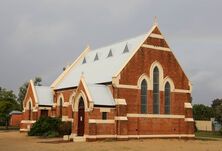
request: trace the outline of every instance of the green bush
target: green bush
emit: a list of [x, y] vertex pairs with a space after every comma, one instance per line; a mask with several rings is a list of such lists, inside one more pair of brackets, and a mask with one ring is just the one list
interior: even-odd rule
[[62, 120], [58, 118], [46, 117], [41, 117], [40, 119], [35, 122], [37, 123], [34, 123], [32, 127], [28, 133], [29, 136], [48, 136], [50, 134], [55, 133], [53, 134], [58, 133], [58, 129], [60, 124], [63, 123], [60, 121]]
[[57, 118], [47, 117], [42, 117], [34, 123], [32, 127], [28, 133], [29, 136], [37, 136], [52, 137], [56, 137], [66, 135], [70, 135], [71, 133], [71, 129], [72, 123], [70, 122], [62, 122], [61, 119]]
[[71, 129], [72, 123], [70, 122], [62, 122], [59, 126], [59, 127], [58, 131], [60, 135], [70, 135], [71, 133]]

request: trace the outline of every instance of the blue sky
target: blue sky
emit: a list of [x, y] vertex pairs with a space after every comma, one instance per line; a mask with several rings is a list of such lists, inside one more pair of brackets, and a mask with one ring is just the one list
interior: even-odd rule
[[201, 103], [209, 105], [214, 98], [222, 98], [222, 72], [221, 68], [222, 64], [221, 60], [222, 52], [222, 22], [221, 18], [222, 10], [222, 2], [218, 0], [195, 0], [197, 1], [189, 0], [184, 1], [172, 0], [167, 1], [161, 0], [115, 0], [109, 1], [95, 0], [91, 1], [81, 0], [40, 0], [36, 1], [32, 0], [9, 0], [5, 1], [0, 1], [0, 74], [0, 86], [14, 90], [17, 94], [19, 86], [38, 75], [43, 78], [43, 84], [50, 85], [55, 78], [61, 73], [63, 67], [73, 62], [88, 44], [92, 49], [110, 44], [121, 40], [139, 35], [147, 32], [153, 23], [154, 16], [158, 16], [158, 22], [161, 30], [181, 65], [190, 79], [193, 85], [193, 99], [194, 103]]

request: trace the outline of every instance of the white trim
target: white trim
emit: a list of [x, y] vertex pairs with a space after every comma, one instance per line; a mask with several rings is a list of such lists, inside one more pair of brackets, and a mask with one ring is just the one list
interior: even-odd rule
[[64, 97], [62, 91], [57, 98], [57, 106], [60, 106], [60, 99], [62, 99], [62, 106], [64, 106]]
[[171, 118], [176, 119], [174, 118], [178, 119], [177, 118], [181, 119], [186, 117], [183, 115], [174, 115], [160, 114], [137, 114], [131, 113], [126, 115], [128, 116], [126, 117], [134, 117], [149, 118]]
[[119, 120], [124, 121], [128, 120], [127, 116], [117, 116], [116, 115], [115, 120]]
[[83, 85], [83, 86], [85, 89], [87, 95], [89, 99], [89, 103], [90, 102], [94, 101], [92, 99], [92, 97], [86, 83], [84, 76], [82, 74], [80, 82], [81, 81]]
[[39, 110], [51, 110], [51, 107], [39, 107]]
[[139, 89], [137, 85], [127, 85], [120, 84], [116, 85], [117, 88], [121, 88], [134, 89]]
[[126, 100], [124, 99], [115, 99], [116, 106], [117, 105], [127, 105]]
[[128, 57], [128, 59], [126, 61], [119, 70], [115, 73], [113, 77], [117, 77], [121, 72], [123, 69], [131, 59], [136, 53], [138, 51], [145, 41], [156, 27], [159, 27], [157, 25], [153, 25], [142, 41], [135, 50], [131, 53], [130, 57]]
[[[191, 90], [179, 89], [175, 89], [173, 84], [173, 86], [172, 87], [171, 82], [170, 84], [172, 88], [171, 87], [171, 92], [180, 93], [191, 93]], [[117, 88], [121, 88], [132, 89], [141, 89], [136, 85], [125, 85], [119, 84], [121, 85], [117, 85]], [[153, 87], [152, 83], [149, 87], [148, 85], [148, 90], [153, 90]], [[161, 88], [160, 87], [160, 91], [163, 91], [165, 91], [161, 89], [164, 89], [165, 84], [164, 86], [164, 84], [159, 84], [163, 87]]]
[[100, 112], [110, 112], [112, 110], [109, 108], [100, 108]]
[[31, 79], [30, 81], [31, 87], [32, 88], [35, 101], [35, 102], [37, 105], [39, 101], [38, 100], [36, 92], [34, 85], [34, 83]]
[[191, 93], [191, 90], [178, 89], [175, 89], [174, 92], [179, 93]]
[[76, 97], [74, 101], [74, 112], [78, 112], [78, 107], [80, 98], [82, 97], [84, 102], [85, 113], [86, 112], [88, 112], [92, 110], [93, 109], [93, 105], [91, 105], [88, 107], [87, 97], [86, 96], [84, 92], [82, 90]]
[[191, 108], [192, 110], [192, 104], [190, 103], [185, 102], [184, 104], [184, 108]]
[[32, 112], [38, 112], [38, 109], [33, 109]]
[[74, 110], [74, 100], [76, 93], [76, 91], [73, 91], [73, 92], [69, 98], [69, 104], [71, 105], [72, 109], [73, 112]]
[[28, 132], [29, 130], [24, 128], [19, 130], [22, 132]]
[[185, 121], [188, 122], [194, 122], [194, 119], [192, 118], [185, 118]]
[[151, 89], [152, 87], [152, 83], [148, 75], [144, 73], [144, 74], [141, 75], [138, 80], [137, 85], [138, 89], [141, 89], [141, 84], [144, 79], [145, 79], [147, 83], [147, 87], [148, 89], [146, 90], [153, 90]]
[[63, 105], [63, 107], [67, 107], [71, 104], [68, 102], [64, 102]]
[[103, 124], [111, 124], [115, 123], [115, 120], [108, 120], [94, 119], [89, 119], [88, 123], [89, 122], [90, 123]]
[[167, 82], [170, 84], [170, 88], [171, 92], [175, 92], [175, 86], [173, 80], [169, 77], [168, 76], [164, 78], [163, 81], [163, 86], [162, 84], [163, 88], [160, 88], [165, 91], [165, 86]]
[[195, 137], [195, 135], [193, 134], [165, 134], [167, 135], [161, 134], [163, 135], [128, 135], [130, 139], [131, 138], [174, 138], [189, 137]]
[[154, 38], [160, 39], [164, 39], [164, 37], [160, 34], [151, 33], [149, 37]]
[[81, 57], [82, 59], [85, 55], [86, 54], [90, 51], [90, 47], [88, 45], [87, 47], [80, 55], [66, 70], [60, 74], [60, 76], [52, 83], [50, 87], [53, 89], [60, 83], [61, 83], [61, 82], [66, 75], [68, 73], [69, 73], [72, 68], [76, 66], [75, 65], [79, 62], [80, 59], [81, 61]]
[[145, 44], [143, 44], [142, 47], [147, 48], [158, 50], [166, 51], [170, 52], [171, 51], [170, 48], [163, 47], [151, 45]]
[[163, 86], [163, 80], [164, 74], [162, 65], [157, 61], [155, 61], [151, 64], [150, 69], [150, 77], [151, 85], [150, 86], [152, 91], [153, 89], [153, 72], [156, 66], [158, 68], [159, 72], [159, 91], [164, 91]]
[[62, 116], [62, 121], [69, 121], [73, 122], [73, 119], [68, 117], [69, 116]]
[[185, 137], [192, 138], [196, 136], [193, 134], [163, 134], [161, 135], [84, 135], [85, 138], [89, 138], [90, 140], [90, 138], [94, 139], [99, 138], [127, 138], [125, 139], [132, 138], [142, 138], [140, 139], [145, 138], [181, 138]]
[[99, 138], [116, 138], [116, 135], [84, 135], [85, 138], [90, 138], [94, 139]]
[[22, 120], [21, 123], [30, 124], [32, 124], [36, 122], [35, 120]]

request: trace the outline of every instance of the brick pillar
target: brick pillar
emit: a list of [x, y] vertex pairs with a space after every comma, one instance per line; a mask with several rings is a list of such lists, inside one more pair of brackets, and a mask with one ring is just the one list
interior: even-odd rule
[[125, 99], [117, 99], [116, 113], [116, 117], [115, 117], [117, 129], [116, 128], [117, 138], [119, 140], [123, 140], [128, 139], [128, 126], [127, 111], [127, 105]]

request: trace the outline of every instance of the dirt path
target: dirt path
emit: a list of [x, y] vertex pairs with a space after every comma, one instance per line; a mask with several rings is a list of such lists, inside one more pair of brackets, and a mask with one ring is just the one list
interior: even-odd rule
[[75, 143], [71, 142], [67, 143], [57, 143], [55, 142], [61, 139], [42, 139], [34, 137], [29, 137], [25, 135], [27, 134], [16, 132], [18, 131], [4, 132], [0, 131], [0, 151], [85, 151], [141, 151], [222, 151], [222, 140], [218, 141], [196, 140], [188, 140], [166, 139], [153, 139], [139, 140], [121, 141], [99, 142]]

